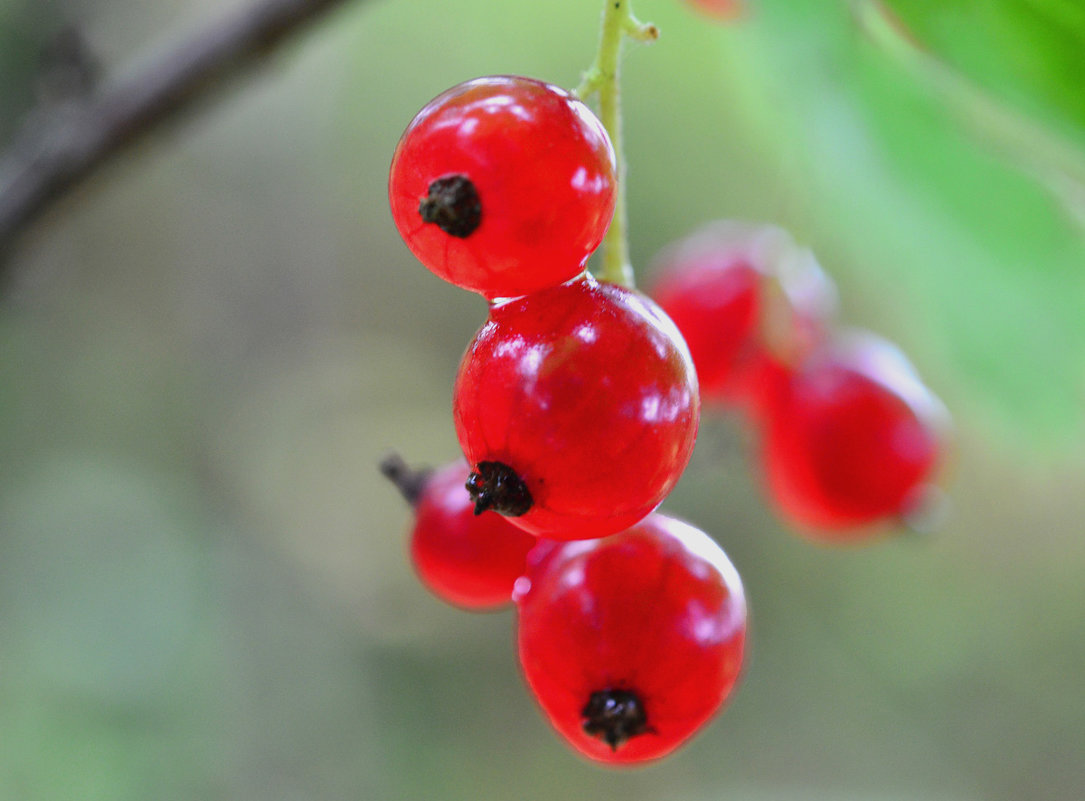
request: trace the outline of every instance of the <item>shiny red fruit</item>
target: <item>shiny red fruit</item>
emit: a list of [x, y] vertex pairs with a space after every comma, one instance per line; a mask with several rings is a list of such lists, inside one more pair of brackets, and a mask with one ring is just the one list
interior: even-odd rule
[[760, 408], [772, 394], [780, 367], [797, 362], [823, 339], [836, 310], [836, 288], [807, 250], [798, 247], [784, 230], [772, 225], [727, 220], [710, 223], [662, 251], [655, 261], [656, 280], [649, 292], [679, 328], [687, 342], [697, 370], [703, 401], [728, 405], [748, 402]]
[[881, 522], [898, 522], [920, 505], [947, 446], [949, 419], [944, 406], [919, 379], [912, 366], [896, 347], [870, 333], [853, 333], [841, 336], [812, 356], [789, 380], [768, 422], [763, 456], [769, 492], [783, 515], [824, 539], [845, 539], [867, 535], [862, 527]]
[[462, 449], [475, 470], [470, 485], [480, 511], [491, 508], [508, 516], [513, 523], [534, 534], [563, 540], [597, 537], [620, 531], [652, 512], [676, 483], [691, 456], [699, 421], [699, 402], [695, 373], [686, 347], [674, 326], [652, 301], [636, 291], [586, 278], [491, 307], [489, 319], [466, 350], [454, 386], [454, 422]]
[[490, 298], [518, 296], [567, 281], [583, 271], [587, 258], [602, 240], [613, 214], [616, 187], [614, 153], [605, 129], [588, 107], [563, 89], [537, 80], [512, 75], [479, 78], [450, 88], [425, 106], [408, 126], [394, 153], [388, 189], [394, 222], [410, 249], [429, 269], [446, 280]]
[[543, 546], [546, 551], [517, 585], [519, 658], [527, 681], [548, 719], [576, 750], [595, 760], [616, 764], [636, 763], [663, 757], [693, 735], [721, 706], [734, 687], [741, 670], [747, 622], [744, 593], [739, 576], [721, 548], [703, 532], [683, 522], [654, 513], [626, 531], [603, 539]]
[[502, 517], [494, 514], [477, 516], [473, 513], [473, 503], [464, 485], [471, 470], [464, 461], [458, 460], [431, 472], [412, 472], [396, 457], [390, 457], [381, 464], [382, 472], [395, 482], [414, 507], [415, 514], [410, 539], [411, 558], [418, 576], [433, 593], [449, 603], [474, 611], [492, 610], [510, 603], [514, 582], [524, 573], [527, 553], [538, 542], [534, 537], [509, 523]]

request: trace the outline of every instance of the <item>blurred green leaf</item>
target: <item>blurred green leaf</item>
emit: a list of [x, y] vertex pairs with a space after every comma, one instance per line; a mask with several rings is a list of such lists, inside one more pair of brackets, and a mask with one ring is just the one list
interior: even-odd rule
[[995, 95], [1019, 106], [1028, 113], [1044, 116], [1079, 135], [1085, 132], [1085, 97], [1081, 77], [1085, 72], [1085, 6], [1076, 0], [1003, 0], [999, 2], [977, 3], [970, 0], [888, 0], [889, 4], [916, 36], [933, 54]]

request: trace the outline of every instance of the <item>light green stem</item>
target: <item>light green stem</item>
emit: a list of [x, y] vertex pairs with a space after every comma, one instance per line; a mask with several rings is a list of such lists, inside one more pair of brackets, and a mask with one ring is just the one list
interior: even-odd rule
[[593, 93], [599, 93], [599, 117], [607, 131], [615, 152], [617, 185], [614, 216], [602, 245], [602, 279], [629, 287], [634, 287], [634, 273], [629, 256], [625, 183], [625, 162], [622, 136], [619, 76], [622, 40], [626, 37], [647, 43], [658, 38], [659, 32], [655, 25], [642, 23], [632, 13], [631, 0], [605, 0], [599, 46], [593, 62], [575, 91], [578, 97], [585, 99]]

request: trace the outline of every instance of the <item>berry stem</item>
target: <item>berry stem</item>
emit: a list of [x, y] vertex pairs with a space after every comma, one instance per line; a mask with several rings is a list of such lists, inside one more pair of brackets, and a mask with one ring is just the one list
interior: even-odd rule
[[629, 255], [627, 231], [627, 210], [625, 186], [625, 162], [622, 137], [620, 94], [620, 62], [622, 40], [627, 37], [642, 42], [654, 42], [660, 34], [655, 24], [641, 22], [633, 14], [630, 0], [606, 0], [604, 7], [599, 46], [592, 64], [585, 73], [574, 93], [583, 100], [593, 93], [598, 93], [599, 116], [609, 135], [614, 149], [616, 161], [617, 192], [614, 216], [603, 242], [602, 278], [607, 281], [632, 288], [634, 284], [634, 274]]
[[398, 453], [392, 452], [384, 457], [379, 464], [380, 471], [400, 492], [404, 498], [412, 508], [417, 506], [425, 487], [432, 475], [433, 471], [427, 468], [411, 469]]

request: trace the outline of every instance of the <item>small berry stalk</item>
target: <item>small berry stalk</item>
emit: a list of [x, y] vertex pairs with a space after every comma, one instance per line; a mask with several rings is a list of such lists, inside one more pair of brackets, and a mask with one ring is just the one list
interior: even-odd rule
[[652, 42], [659, 38], [659, 30], [654, 24], [640, 22], [633, 13], [630, 0], [607, 0], [604, 7], [599, 46], [595, 58], [573, 94], [583, 100], [594, 94], [598, 94], [599, 116], [609, 136], [614, 149], [617, 166], [617, 193], [613, 218], [603, 242], [603, 262], [601, 277], [606, 281], [628, 287], [634, 287], [634, 274], [629, 255], [627, 232], [627, 206], [625, 190], [625, 163], [622, 134], [620, 91], [621, 44], [626, 37], [642, 42]]

